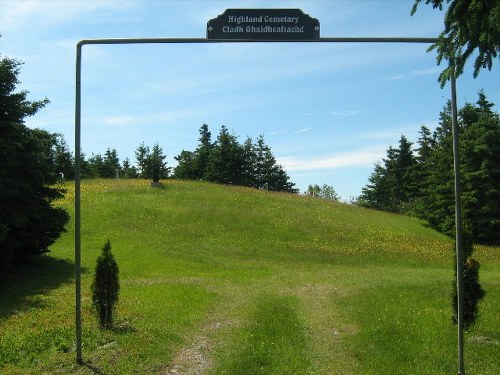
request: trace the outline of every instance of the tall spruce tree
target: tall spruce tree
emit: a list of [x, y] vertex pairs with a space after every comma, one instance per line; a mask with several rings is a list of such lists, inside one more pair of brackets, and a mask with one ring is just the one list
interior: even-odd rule
[[150, 157], [150, 151], [149, 146], [146, 146], [143, 141], [138, 147], [135, 152], [137, 167], [138, 165], [138, 176], [141, 178], [148, 178], [148, 160]]
[[244, 152], [243, 147], [239, 144], [235, 135], [229, 133], [227, 127], [222, 126], [215, 144], [210, 154], [209, 162], [207, 168], [206, 179], [210, 181], [224, 184], [241, 185], [243, 181], [242, 169], [244, 171]]
[[167, 167], [166, 156], [163, 152], [163, 150], [157, 142], [152, 148], [151, 154], [148, 161], [148, 168], [152, 171], [153, 168], [157, 168], [159, 172], [159, 178], [164, 179], [168, 178], [170, 173], [170, 169], [171, 168]]
[[119, 174], [121, 167], [117, 151], [113, 148], [114, 149], [107, 148], [103, 158], [100, 173], [100, 177], [105, 178], [115, 178], [118, 170]]
[[463, 208], [467, 219], [470, 224], [472, 235], [476, 241], [495, 243], [500, 243], [500, 117], [498, 113], [494, 113], [491, 109], [493, 105], [487, 101], [485, 95], [481, 92], [476, 106], [468, 103], [460, 112], [463, 124], [463, 131], [461, 135], [461, 162], [463, 181]]
[[182, 150], [180, 154], [174, 157], [178, 164], [174, 169], [174, 178], [183, 179], [199, 179], [199, 176], [195, 169], [195, 153], [190, 151]]
[[88, 173], [86, 177], [93, 178], [99, 178], [103, 177], [104, 167], [104, 160], [101, 154], [92, 154], [90, 158], [88, 160]]
[[54, 168], [57, 173], [62, 175], [63, 179], [74, 179], [74, 159], [64, 138], [62, 134], [55, 134], [54, 157]]
[[27, 99], [28, 91], [16, 91], [21, 63], [17, 60], [4, 57], [0, 60], [0, 209], [0, 267], [9, 265], [14, 260], [30, 255], [38, 255], [48, 251], [48, 247], [60, 236], [69, 217], [66, 211], [61, 208], [53, 206], [54, 201], [63, 197], [64, 190], [54, 185], [58, 177], [54, 168], [55, 156], [54, 158], [55, 135], [39, 129], [30, 129], [24, 125], [26, 117], [34, 115], [48, 103], [48, 99], [33, 102]]
[[405, 136], [401, 136], [398, 149], [390, 146], [387, 152], [387, 156], [383, 161], [383, 165], [378, 163], [369, 179], [369, 184], [362, 189], [362, 193], [359, 199], [360, 205], [372, 208], [394, 212], [402, 212], [412, 200], [418, 188], [415, 178], [416, 161], [411, 148], [412, 145]]
[[214, 146], [211, 139], [211, 133], [209, 130], [208, 125], [203, 123], [199, 130], [200, 135], [198, 148], [194, 151], [193, 171], [196, 179], [207, 179], [207, 175], [211, 156]]

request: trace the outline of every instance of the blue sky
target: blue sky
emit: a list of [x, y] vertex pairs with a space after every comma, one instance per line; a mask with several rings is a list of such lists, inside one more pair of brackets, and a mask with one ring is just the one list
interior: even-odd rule
[[[107, 147], [116, 148], [122, 161], [126, 156], [133, 160], [135, 148], [142, 142], [151, 146], [157, 141], [167, 155], [170, 166], [176, 166], [173, 157], [183, 149], [196, 149], [199, 127], [206, 122], [215, 138], [221, 125], [225, 125], [244, 141], [248, 135], [254, 139], [262, 134], [278, 160], [302, 192], [311, 184], [330, 184], [345, 199], [359, 195], [373, 169], [374, 163], [383, 158], [389, 145], [396, 146], [402, 133], [415, 143], [422, 124], [432, 129], [437, 125], [440, 112], [450, 96], [449, 84], [442, 90], [436, 80], [442, 67], [436, 66], [435, 52], [428, 53], [425, 44], [235, 43], [205, 44], [84, 46], [82, 68], [82, 148], [86, 154], [103, 153]], [[320, 21], [321, 37], [436, 37], [443, 28], [443, 13], [422, 4], [414, 17], [409, 15], [413, 0], [344, 0], [262, 1], [154, 0], [50, 1], [0, 0], [0, 54], [23, 61], [20, 88], [30, 91], [30, 100], [48, 97], [52, 102], [34, 117], [27, 119], [26, 125], [64, 134], [72, 150], [74, 141], [74, 105], [76, 44], [80, 39], [157, 37], [174, 38], [205, 38], [207, 21], [223, 13], [226, 8], [299, 8]], [[477, 100], [477, 92], [483, 88], [490, 102], [500, 102], [500, 69], [497, 63], [492, 71], [482, 71], [477, 79], [472, 79], [471, 60], [467, 69], [457, 82], [459, 106]]]

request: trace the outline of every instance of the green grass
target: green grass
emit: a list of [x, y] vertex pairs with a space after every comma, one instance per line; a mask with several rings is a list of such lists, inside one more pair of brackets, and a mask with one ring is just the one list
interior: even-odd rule
[[219, 366], [215, 369], [214, 374], [239, 374], [243, 375], [288, 374], [298, 373], [303, 374], [311, 373], [308, 345], [305, 332], [305, 328], [300, 318], [296, 307], [297, 301], [295, 297], [270, 295], [261, 297], [254, 301], [253, 311], [247, 319], [247, 326], [238, 332], [237, 346], [231, 347], [224, 357], [219, 358]]
[[[307, 197], [196, 182], [168, 181], [164, 189], [152, 189], [147, 181], [85, 180], [82, 186], [82, 240], [83, 368], [75, 365], [74, 327], [73, 222], [68, 227], [68, 231], [52, 248], [49, 256], [33, 260], [30, 268], [2, 277], [0, 287], [0, 374], [101, 374], [167, 373], [173, 367], [186, 373], [227, 374], [456, 374], [456, 327], [451, 324], [450, 294], [453, 277], [452, 241], [427, 227], [420, 220]], [[477, 247], [475, 256], [481, 263], [480, 278], [487, 295], [481, 306], [480, 320], [466, 335], [465, 358], [467, 374], [500, 374], [500, 317], [500, 248]], [[120, 269], [121, 291], [115, 328], [110, 331], [100, 331], [91, 310], [90, 285], [97, 256], [108, 237]], [[61, 204], [73, 214], [73, 187], [69, 184], [66, 198]]]

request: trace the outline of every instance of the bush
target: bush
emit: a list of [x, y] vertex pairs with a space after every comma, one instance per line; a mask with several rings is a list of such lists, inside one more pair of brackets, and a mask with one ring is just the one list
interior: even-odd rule
[[106, 329], [111, 327], [113, 322], [113, 316], [115, 307], [118, 300], [119, 292], [119, 280], [118, 275], [119, 271], [118, 266], [111, 251], [111, 245], [109, 240], [107, 240], [100, 255], [97, 260], [94, 278], [91, 288], [92, 292], [92, 303], [99, 321], [101, 329]]
[[[475, 322], [479, 314], [479, 310], [478, 306], [480, 301], [484, 298], [485, 293], [479, 281], [479, 262], [472, 258], [473, 246], [471, 235], [466, 232], [464, 236], [463, 253], [464, 251], [463, 274], [463, 291], [464, 295], [463, 320], [464, 329], [469, 329]], [[452, 318], [454, 323], [458, 324], [458, 305], [456, 267], [455, 268], [455, 281], [453, 285], [452, 303], [453, 307], [453, 314]]]

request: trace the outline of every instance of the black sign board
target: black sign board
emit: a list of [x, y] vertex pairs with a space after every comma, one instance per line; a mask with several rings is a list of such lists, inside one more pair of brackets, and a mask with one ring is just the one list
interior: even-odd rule
[[227, 9], [224, 13], [216, 18], [210, 20], [207, 24], [207, 39], [230, 40], [256, 40], [303, 41], [320, 39], [320, 28], [318, 20], [305, 14], [299, 9]]

